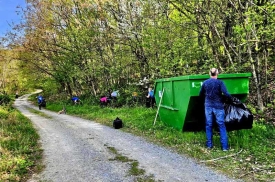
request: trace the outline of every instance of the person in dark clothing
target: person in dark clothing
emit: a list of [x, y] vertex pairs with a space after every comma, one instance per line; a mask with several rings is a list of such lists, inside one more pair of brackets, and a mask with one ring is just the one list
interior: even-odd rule
[[148, 95], [145, 97], [147, 97], [146, 106], [148, 107], [152, 107], [153, 108], [154, 107], [156, 102], [155, 99], [154, 94], [154, 90], [152, 88], [148, 88]]
[[214, 68], [210, 69], [210, 78], [204, 81], [201, 88], [200, 92], [200, 96], [204, 97], [205, 114], [206, 120], [206, 147], [210, 149], [213, 148], [213, 140], [212, 142], [213, 134], [213, 125], [214, 117], [217, 124], [219, 128], [220, 134], [220, 140], [222, 148], [223, 151], [227, 151], [229, 148], [228, 143], [228, 139], [225, 124], [224, 122], [225, 114], [222, 98], [223, 95], [229, 98], [231, 98], [231, 96], [228, 92], [225, 85], [224, 84], [221, 80], [217, 79], [218, 75], [218, 69]]
[[44, 99], [40, 93], [39, 96], [37, 98], [39, 109], [40, 111], [44, 100]]
[[19, 95], [17, 90], [16, 93], [15, 97], [16, 99], [19, 98]]

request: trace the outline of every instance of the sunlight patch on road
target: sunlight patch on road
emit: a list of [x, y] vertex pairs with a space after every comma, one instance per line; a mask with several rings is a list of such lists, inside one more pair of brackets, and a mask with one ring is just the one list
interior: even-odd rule
[[97, 123], [89, 123], [89, 127], [93, 129], [100, 130], [104, 129], [103, 128], [103, 126]]

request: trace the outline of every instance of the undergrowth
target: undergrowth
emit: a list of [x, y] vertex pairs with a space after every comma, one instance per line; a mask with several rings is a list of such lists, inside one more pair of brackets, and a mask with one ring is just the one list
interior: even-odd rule
[[39, 171], [40, 166], [35, 162], [38, 162], [41, 158], [42, 151], [39, 148], [38, 141], [39, 137], [32, 125], [30, 121], [17, 111], [10, 106], [0, 106], [0, 123], [1, 121], [0, 130], [0, 181], [26, 181], [29, 175], [34, 171]]

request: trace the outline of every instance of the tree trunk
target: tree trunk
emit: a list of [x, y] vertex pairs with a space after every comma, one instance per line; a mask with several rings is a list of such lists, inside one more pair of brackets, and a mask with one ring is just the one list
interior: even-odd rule
[[[254, 81], [255, 82], [257, 97], [257, 103], [258, 107], [262, 112], [264, 109], [264, 107], [261, 93], [260, 84], [260, 83], [257, 77], [257, 74], [254, 61], [252, 55], [251, 47], [249, 44], [247, 47], [248, 49], [249, 57], [251, 65], [252, 72]], [[249, 40], [248, 38], [247, 40]]]

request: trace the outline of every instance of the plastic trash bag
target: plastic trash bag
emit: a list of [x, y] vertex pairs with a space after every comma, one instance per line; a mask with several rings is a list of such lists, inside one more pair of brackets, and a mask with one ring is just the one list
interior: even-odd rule
[[246, 105], [241, 102], [238, 98], [233, 97], [230, 99], [225, 100], [224, 108], [225, 110], [225, 123], [227, 131], [239, 130], [244, 129], [251, 129], [253, 124], [253, 116], [251, 112], [247, 107]]
[[121, 119], [117, 117], [113, 122], [113, 126], [115, 129], [119, 129], [123, 127], [123, 123]]
[[39, 104], [43, 107], [46, 107], [46, 100], [43, 98], [42, 102]]

